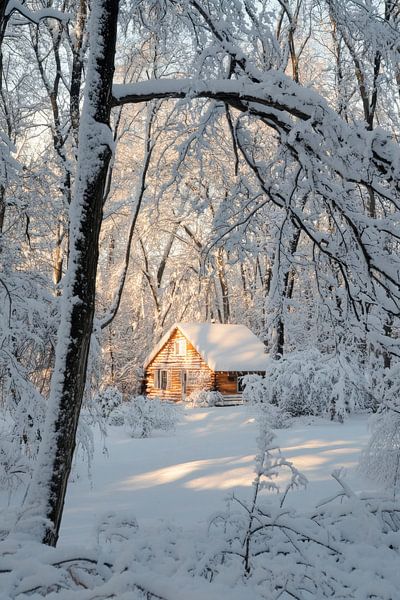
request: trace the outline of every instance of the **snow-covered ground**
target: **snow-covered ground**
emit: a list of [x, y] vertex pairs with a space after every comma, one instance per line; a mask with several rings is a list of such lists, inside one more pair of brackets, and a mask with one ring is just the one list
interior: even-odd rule
[[[333, 470], [343, 467], [348, 471], [347, 481], [354, 491], [366, 490], [372, 484], [360, 479], [355, 470], [360, 452], [369, 436], [367, 416], [352, 416], [343, 425], [320, 419], [296, 420], [290, 429], [277, 431], [277, 441], [285, 454], [309, 479], [308, 489], [290, 492], [282, 511], [277, 502], [266, 503], [260, 498], [251, 537], [245, 537], [250, 523], [246, 507], [238, 501], [208, 528], [209, 517], [226, 509], [224, 498], [234, 490], [236, 497], [245, 499], [251, 491], [257, 431], [255, 420], [245, 407], [186, 409], [175, 434], [159, 434], [147, 439], [131, 439], [122, 427], [111, 427], [105, 453], [100, 435], [96, 437], [92, 479], [88, 479], [84, 464], [79, 459], [68, 491], [60, 542], [55, 550], [30, 541], [18, 547], [18, 538], [5, 539], [3, 546], [3, 565], [0, 571], [0, 600], [49, 596], [58, 600], [91, 600], [95, 598], [201, 600], [221, 600], [228, 597], [232, 600], [259, 600], [295, 597], [310, 600], [325, 598], [397, 600], [400, 581], [398, 566], [399, 537], [397, 507], [390, 500], [380, 505], [386, 511], [376, 510], [375, 499], [361, 500], [344, 486], [347, 496], [326, 509], [307, 511], [321, 499], [338, 491], [338, 484], [329, 476]], [[286, 511], [289, 502], [299, 511]], [[97, 538], [96, 526], [100, 521], [103, 525]]]
[[[187, 408], [175, 434], [156, 434], [147, 439], [133, 439], [120, 427], [111, 427], [106, 443], [108, 452], [103, 452], [103, 443], [97, 434], [91, 480], [83, 463], [76, 468], [74, 480], [69, 487], [61, 533], [61, 541], [67, 543], [91, 543], [97, 521], [109, 511], [127, 511], [134, 513], [141, 526], [153, 524], [158, 519], [173, 520], [176, 524], [191, 527], [198, 522], [207, 520], [211, 514], [224, 509], [224, 498], [233, 490], [240, 496], [248, 495], [253, 477], [257, 430], [254, 420], [245, 406], [225, 408], [195, 409]], [[329, 476], [333, 470], [342, 466], [348, 470], [348, 478], [355, 491], [369, 487], [354, 472], [360, 451], [368, 438], [368, 418], [364, 416], [352, 416], [343, 425], [319, 419], [296, 421], [290, 429], [277, 431], [277, 444], [281, 446], [284, 455], [289, 459], [305, 474], [309, 481], [308, 489], [291, 492], [287, 501], [302, 509], [337, 490], [337, 483]]]

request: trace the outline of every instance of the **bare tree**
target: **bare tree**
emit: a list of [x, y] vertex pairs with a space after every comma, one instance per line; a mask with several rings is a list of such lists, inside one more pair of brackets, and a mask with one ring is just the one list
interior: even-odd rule
[[70, 211], [70, 265], [64, 291], [60, 329], [46, 423], [46, 434], [38, 459], [36, 474], [29, 491], [27, 502], [32, 508], [33, 518], [46, 519], [40, 522], [39, 537], [44, 543], [55, 545], [57, 541], [67, 485], [75, 444], [76, 431], [85, 384], [88, 356], [95, 305], [95, 285], [98, 255], [98, 242], [102, 217], [103, 197], [109, 163], [112, 155], [112, 136], [109, 124], [111, 105], [111, 88], [114, 69], [118, 7], [118, 0], [100, 0], [92, 7], [91, 20], [91, 46], [85, 95], [80, 127], [77, 183]]

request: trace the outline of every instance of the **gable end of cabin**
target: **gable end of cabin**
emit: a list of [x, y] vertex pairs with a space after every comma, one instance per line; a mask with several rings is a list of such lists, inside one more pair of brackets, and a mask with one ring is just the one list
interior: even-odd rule
[[145, 371], [146, 393], [149, 397], [157, 397], [177, 401], [183, 400], [194, 391], [205, 389], [215, 389], [215, 374], [209, 367], [199, 353], [178, 328], [176, 328], [166, 342], [148, 364]]

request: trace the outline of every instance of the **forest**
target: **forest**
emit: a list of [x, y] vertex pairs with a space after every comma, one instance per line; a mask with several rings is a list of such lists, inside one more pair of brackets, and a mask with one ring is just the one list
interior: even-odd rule
[[[397, 497], [400, 486], [400, 6], [399, 0], [0, 0], [0, 484], [6, 498], [0, 518], [0, 599], [39, 598], [121, 598], [170, 600], [208, 598], [305, 600], [326, 598], [396, 600], [399, 588], [400, 508]], [[58, 543], [65, 501], [77, 448], [90, 454], [96, 426], [106, 434], [109, 409], [142, 394], [144, 360], [166, 332], [176, 322], [245, 324], [264, 344], [268, 359], [267, 377], [248, 378], [245, 389], [250, 404], [258, 405], [258, 444], [251, 498], [219, 517], [211, 543], [206, 536], [190, 545], [190, 533], [174, 536], [167, 527], [160, 538], [136, 540], [134, 519], [126, 523], [123, 548], [69, 549]], [[334, 472], [340, 503], [318, 505], [307, 515], [283, 509], [287, 493], [306, 484], [304, 475], [276, 449], [273, 430], [292, 417], [311, 416], [342, 422], [358, 413], [372, 415], [372, 431], [361, 462], [365, 471], [378, 482], [373, 495], [355, 492], [338, 471]], [[289, 481], [277, 505], [264, 505], [259, 498], [279, 490], [273, 480], [282, 469], [289, 471]], [[167, 586], [172, 559], [182, 564], [176, 574], [177, 588]], [[143, 574], [161, 564], [157, 590]], [[37, 564], [29, 564], [28, 557], [39, 556]]]

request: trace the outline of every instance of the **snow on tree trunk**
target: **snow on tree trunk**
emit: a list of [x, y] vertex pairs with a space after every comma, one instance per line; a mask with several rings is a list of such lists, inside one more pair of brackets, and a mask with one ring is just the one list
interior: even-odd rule
[[75, 438], [85, 384], [87, 364], [95, 305], [95, 287], [98, 256], [98, 244], [102, 215], [103, 194], [108, 166], [112, 155], [113, 141], [109, 125], [118, 11], [118, 0], [95, 0], [92, 4], [90, 36], [90, 53], [84, 103], [79, 134], [78, 170], [74, 196], [70, 209], [70, 256], [62, 303], [62, 312], [56, 352], [56, 361], [52, 380], [45, 434], [40, 451], [36, 470], [27, 498], [27, 510], [20, 526], [46, 544], [55, 545], [58, 537], [68, 479], [75, 446]]

